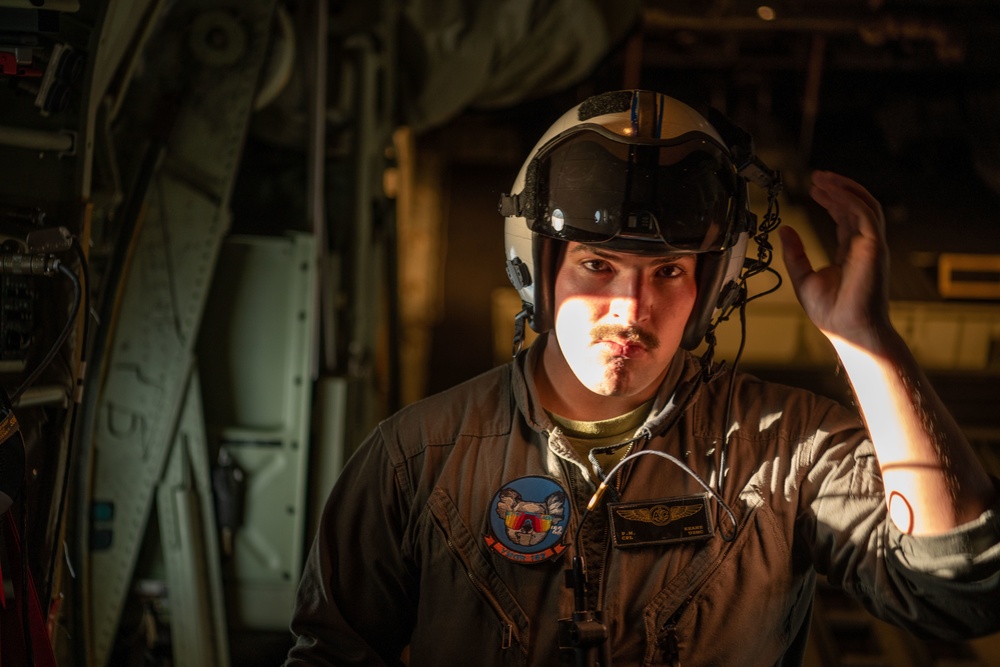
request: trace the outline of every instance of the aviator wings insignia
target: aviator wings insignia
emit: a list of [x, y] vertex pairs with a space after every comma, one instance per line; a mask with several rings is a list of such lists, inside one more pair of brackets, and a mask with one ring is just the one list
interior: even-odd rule
[[669, 506], [659, 505], [648, 508], [633, 509], [629, 508], [616, 508], [616, 512], [625, 519], [653, 524], [659, 526], [667, 525], [673, 521], [685, 518], [694, 515], [704, 507], [700, 504]]

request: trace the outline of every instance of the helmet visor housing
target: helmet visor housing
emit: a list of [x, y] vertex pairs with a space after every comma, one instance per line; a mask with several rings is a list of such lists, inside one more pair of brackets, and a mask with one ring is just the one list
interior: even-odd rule
[[610, 245], [623, 250], [651, 251], [650, 241], [658, 244], [657, 250], [690, 253], [726, 250], [731, 245], [738, 198], [738, 176], [726, 150], [704, 133], [691, 133], [666, 141], [651, 143], [626, 143], [627, 138], [609, 134], [600, 127], [584, 125], [556, 138], [541, 149], [529, 169], [527, 187], [534, 186], [534, 208], [526, 219], [533, 232], [561, 240]]

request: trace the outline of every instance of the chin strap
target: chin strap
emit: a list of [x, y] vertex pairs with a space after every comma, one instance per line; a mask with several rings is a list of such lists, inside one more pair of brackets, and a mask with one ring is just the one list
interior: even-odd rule
[[707, 330], [704, 339], [707, 345], [705, 352], [699, 357], [700, 367], [700, 381], [706, 384], [716, 378], [725, 370], [726, 364], [725, 360], [717, 364], [714, 362], [714, 357], [717, 341], [715, 330], [717, 326], [722, 320], [718, 320], [711, 324]]
[[533, 312], [532, 305], [526, 302], [522, 302], [522, 310], [515, 316], [514, 327], [514, 333], [512, 349], [512, 357], [516, 357], [521, 350], [525, 339], [525, 324], [531, 316]]

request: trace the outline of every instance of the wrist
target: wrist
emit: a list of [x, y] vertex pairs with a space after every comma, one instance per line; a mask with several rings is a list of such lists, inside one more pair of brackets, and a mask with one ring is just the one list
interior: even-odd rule
[[893, 356], [894, 352], [901, 349], [909, 350], [905, 342], [893, 326], [888, 315], [866, 319], [863, 323], [835, 329], [829, 329], [821, 328], [821, 331], [832, 344], [843, 361], [845, 353], [861, 351], [878, 358]]

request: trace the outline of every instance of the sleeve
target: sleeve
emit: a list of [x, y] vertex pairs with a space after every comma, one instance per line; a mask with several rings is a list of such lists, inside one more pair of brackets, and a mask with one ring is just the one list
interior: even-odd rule
[[1000, 631], [1000, 605], [995, 604], [1000, 594], [1000, 507], [995, 506], [973, 521], [939, 536], [915, 536], [902, 534], [888, 516], [880, 470], [874, 448], [863, 428], [826, 431], [818, 429], [810, 465], [802, 490], [798, 532], [808, 545], [816, 571], [827, 576], [828, 581], [852, 596], [877, 617], [911, 632], [953, 640], [967, 639]]
[[413, 624], [415, 601], [415, 578], [404, 554], [403, 539], [408, 508], [396, 467], [392, 464], [380, 432], [375, 430], [350, 460], [330, 493], [300, 581], [291, 627], [295, 642], [287, 657], [286, 667], [340, 665], [398, 665]]
[[939, 629], [938, 635], [948, 639], [959, 639], [987, 634], [1000, 630], [1000, 574], [1000, 499], [995, 504], [976, 519], [943, 534], [931, 536], [912, 536], [901, 533], [892, 521], [888, 521], [890, 564], [900, 586], [906, 586], [911, 593], [950, 618]]

